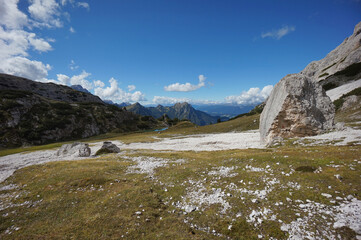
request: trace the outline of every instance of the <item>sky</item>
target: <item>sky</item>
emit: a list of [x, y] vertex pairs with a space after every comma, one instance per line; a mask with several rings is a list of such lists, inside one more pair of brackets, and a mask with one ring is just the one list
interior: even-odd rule
[[139, 102], [145, 105], [154, 104], [167, 105], [185, 101], [194, 104], [231, 104], [243, 106], [255, 105], [265, 100], [276, 83], [287, 74], [300, 72], [309, 62], [321, 59], [340, 44], [344, 39], [352, 34], [355, 25], [361, 21], [361, 0], [273, 0], [257, 0], [251, 1], [235, 0], [45, 0], [0, 0], [0, 72], [24, 77], [41, 82], [52, 82], [65, 85], [80, 85], [104, 100], [111, 100], [116, 103], [127, 102]]

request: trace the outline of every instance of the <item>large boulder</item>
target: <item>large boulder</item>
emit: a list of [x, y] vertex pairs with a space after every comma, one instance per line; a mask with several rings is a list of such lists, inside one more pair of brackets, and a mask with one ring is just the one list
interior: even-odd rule
[[266, 103], [266, 105], [261, 115], [260, 122], [260, 127], [261, 141], [266, 144], [271, 144], [274, 139], [279, 138], [299, 137], [317, 135], [333, 127], [334, 123], [334, 117], [335, 111], [333, 103], [319, 84], [303, 74], [289, 74], [278, 82], [273, 89]]
[[97, 151], [95, 155], [98, 155], [110, 153], [118, 153], [120, 152], [120, 148], [116, 146], [116, 145], [111, 142], [103, 142], [103, 144], [101, 148]]
[[90, 156], [91, 150], [89, 147], [90, 146], [86, 143], [75, 142], [75, 143], [70, 144], [66, 144], [62, 145], [60, 149], [56, 152], [57, 156], [67, 156], [82, 157], [86, 157]]

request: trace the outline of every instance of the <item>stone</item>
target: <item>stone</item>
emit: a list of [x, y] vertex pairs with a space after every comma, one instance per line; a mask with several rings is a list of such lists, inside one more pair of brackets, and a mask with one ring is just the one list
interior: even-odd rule
[[361, 62], [361, 21], [355, 26], [353, 34], [344, 40], [339, 46], [329, 53], [322, 59], [318, 61], [314, 61], [307, 65], [305, 69], [301, 73], [309, 77], [315, 81], [322, 81], [338, 72], [339, 72], [352, 65]]
[[116, 146], [116, 145], [111, 142], [103, 142], [103, 144], [101, 148], [97, 151], [95, 155], [98, 155], [110, 153], [118, 153], [120, 152], [120, 148]]
[[361, 98], [360, 96], [352, 95], [345, 98], [344, 97], [344, 101], [340, 110], [342, 111], [351, 110], [355, 110], [360, 107], [361, 103]]
[[86, 143], [75, 142], [71, 144], [66, 144], [62, 145], [60, 149], [56, 152], [57, 156], [65, 156], [84, 157], [89, 157], [91, 152], [91, 149], [90, 149], [88, 144]]
[[273, 139], [310, 136], [319, 134], [333, 128], [335, 111], [333, 103], [319, 84], [303, 74], [290, 74], [279, 81], [275, 86], [266, 102], [266, 105], [260, 117], [260, 128], [261, 142], [271, 146]]

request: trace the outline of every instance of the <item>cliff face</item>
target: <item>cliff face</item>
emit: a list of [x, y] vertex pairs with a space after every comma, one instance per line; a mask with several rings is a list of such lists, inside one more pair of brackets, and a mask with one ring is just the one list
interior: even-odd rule
[[347, 38], [336, 48], [332, 51], [324, 58], [318, 61], [314, 61], [307, 65], [305, 69], [300, 73], [305, 75], [315, 81], [320, 83], [327, 90], [331, 89], [344, 84], [344, 83], [355, 80], [361, 78], [361, 22], [355, 26], [353, 34]]
[[[67, 140], [85, 138], [112, 131], [121, 132], [126, 132], [152, 128], [156, 126], [157, 121], [149, 117], [143, 121], [139, 115], [126, 111], [114, 106], [103, 103], [99, 98], [90, 94], [83, 95], [83, 93], [54, 84], [49, 85], [32, 81], [11, 76], [11, 78], [16, 80], [12, 83], [9, 79], [5, 83], [11, 86], [6, 90], [3, 83], [0, 92], [0, 148], [23, 146], [28, 144], [34, 145]], [[20, 82], [22, 83], [22, 89], [26, 89], [34, 83], [34, 91], [13, 90], [14, 86]], [[69, 101], [62, 101], [54, 100], [53, 92], [56, 93], [55, 99], [61, 98]], [[50, 86], [51, 90], [48, 93], [45, 88]], [[86, 100], [95, 100], [95, 102], [86, 102]], [[43, 97], [49, 95], [53, 98], [49, 98]], [[39, 90], [42, 95], [38, 94]]]

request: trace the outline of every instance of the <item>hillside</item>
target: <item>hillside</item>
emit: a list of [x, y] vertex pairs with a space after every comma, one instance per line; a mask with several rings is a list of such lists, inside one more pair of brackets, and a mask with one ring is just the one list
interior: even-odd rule
[[127, 110], [144, 116], [152, 116], [155, 118], [161, 118], [165, 113], [168, 117], [172, 119], [177, 118], [181, 120], [186, 119], [190, 120], [191, 122], [200, 126], [216, 123], [219, 117], [212, 116], [204, 112], [194, 109], [189, 103], [183, 102], [185, 103], [177, 103], [173, 106], [167, 107], [160, 105], [156, 107], [145, 107], [138, 103], [136, 103], [126, 107]]
[[5, 90], [26, 91], [34, 93], [45, 98], [54, 100], [58, 101], [62, 101], [71, 103], [76, 102], [94, 102], [104, 104], [104, 103], [100, 98], [89, 93], [78, 91], [72, 88], [67, 86], [50, 83], [43, 83], [34, 81], [24, 78], [0, 73], [0, 91]]
[[41, 83], [13, 76], [5, 75], [1, 75], [0, 106], [0, 148], [14, 147], [24, 145], [43, 144], [51, 142], [85, 138], [112, 131], [121, 132], [128, 132], [153, 128], [159, 123], [151, 118], [144, 119], [134, 113], [125, 111], [117, 107], [106, 104], [97, 97], [87, 93], [79, 92], [67, 87], [54, 84]]

